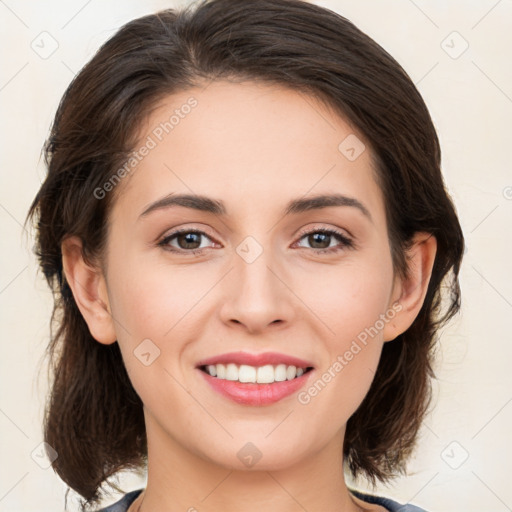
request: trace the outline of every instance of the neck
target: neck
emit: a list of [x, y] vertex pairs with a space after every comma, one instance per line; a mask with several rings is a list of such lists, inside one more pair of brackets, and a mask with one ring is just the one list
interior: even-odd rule
[[237, 470], [223, 467], [189, 452], [180, 444], [171, 439], [151, 422], [148, 427], [148, 477], [146, 489], [131, 507], [129, 512], [152, 512], [156, 511], [177, 512], [196, 512], [200, 510], [211, 512], [261, 512], [302, 512], [306, 510], [320, 510], [342, 512], [357, 512], [361, 510], [356, 499], [349, 492], [344, 481], [342, 448], [344, 431], [320, 451], [302, 459], [287, 467], [257, 469], [258, 464], [247, 470]]

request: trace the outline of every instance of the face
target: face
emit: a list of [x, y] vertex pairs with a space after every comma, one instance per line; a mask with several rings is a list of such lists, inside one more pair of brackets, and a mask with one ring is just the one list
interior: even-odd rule
[[[137, 147], [140, 160], [118, 186], [110, 217], [105, 266], [109, 305], [123, 359], [134, 387], [144, 403], [148, 437], [162, 449], [181, 450], [221, 466], [243, 468], [248, 456], [260, 457], [258, 469], [281, 469], [342, 442], [345, 424], [366, 395], [397, 311], [398, 290], [394, 280], [382, 193], [375, 181], [369, 150], [345, 121], [308, 96], [276, 86], [218, 81], [166, 97], [143, 126]], [[203, 196], [203, 200], [179, 199], [182, 194]], [[316, 196], [331, 197], [330, 201], [310, 201]]]

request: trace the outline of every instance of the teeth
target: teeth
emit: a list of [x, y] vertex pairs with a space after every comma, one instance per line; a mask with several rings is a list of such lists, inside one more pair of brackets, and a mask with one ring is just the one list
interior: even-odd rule
[[287, 377], [287, 369], [286, 365], [282, 364], [279, 364], [275, 369], [275, 375], [274, 377], [275, 381], [285, 381]]
[[238, 365], [230, 363], [226, 365], [222, 364], [208, 365], [205, 368], [207, 373], [213, 377], [217, 378], [245, 383], [256, 383], [263, 384], [291, 380], [304, 374], [305, 368], [298, 368], [292, 365], [288, 366], [284, 364], [275, 365], [268, 365], [257, 367], [246, 365]]
[[297, 373], [297, 368], [294, 366], [287, 366], [285, 372], [286, 370], [286, 379], [289, 380], [290, 380], [296, 377]]
[[255, 383], [257, 380], [257, 369], [254, 367], [246, 365], [241, 365], [238, 371], [238, 379], [240, 382], [251, 383]]
[[222, 364], [218, 364], [216, 365], [211, 365], [214, 366], [216, 369], [216, 376], [221, 379], [225, 379], [226, 374], [226, 370], [224, 365]]
[[228, 364], [226, 367], [225, 379], [228, 380], [234, 381], [238, 380], [239, 375], [238, 368], [235, 364]]
[[266, 366], [259, 367], [257, 371], [257, 382], [260, 383], [272, 383], [276, 380], [274, 378], [275, 374], [274, 369], [272, 365], [264, 365]]

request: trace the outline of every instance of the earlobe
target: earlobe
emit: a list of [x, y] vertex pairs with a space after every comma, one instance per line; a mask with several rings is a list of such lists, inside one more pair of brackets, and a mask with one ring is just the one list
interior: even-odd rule
[[412, 245], [407, 252], [408, 275], [404, 278], [397, 278], [392, 303], [399, 304], [399, 308], [393, 308], [399, 312], [384, 328], [384, 341], [391, 341], [408, 329], [417, 316], [424, 302], [431, 276], [437, 249], [437, 240], [431, 233], [417, 232], [414, 237]]
[[63, 241], [61, 245], [63, 270], [65, 278], [70, 287], [77, 305], [89, 328], [91, 335], [99, 342], [105, 344], [113, 344], [116, 340], [116, 335], [108, 298], [106, 283], [101, 269], [92, 266], [85, 261], [82, 252], [82, 241], [77, 237], [69, 237]]

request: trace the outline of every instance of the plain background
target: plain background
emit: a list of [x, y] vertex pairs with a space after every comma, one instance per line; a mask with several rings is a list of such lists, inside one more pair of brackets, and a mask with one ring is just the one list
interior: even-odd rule
[[[509, 321], [512, 315], [511, 243], [512, 199], [511, 146], [512, 122], [512, 0], [395, 0], [384, 2], [376, 0], [336, 0], [315, 2], [343, 14], [373, 38], [401, 63], [423, 95], [439, 133], [443, 151], [443, 172], [460, 217], [468, 246], [461, 274], [463, 312], [444, 330], [439, 349], [434, 409], [424, 425], [416, 455], [410, 465], [410, 475], [378, 489], [378, 493], [403, 502], [412, 502], [432, 512], [502, 512], [512, 510], [512, 454], [510, 438], [512, 423], [512, 339]], [[0, 325], [2, 340], [0, 398], [0, 511], [19, 512], [64, 510], [65, 486], [37, 455], [43, 437], [41, 427], [47, 384], [45, 369], [38, 374], [49, 333], [49, 318], [53, 302], [31, 252], [33, 241], [22, 227], [26, 212], [46, 172], [39, 156], [59, 100], [75, 73], [90, 59], [98, 47], [128, 20], [160, 9], [180, 5], [169, 0], [126, 1], [0, 0], [0, 39], [2, 60], [0, 70], [0, 181], [1, 270], [0, 277]], [[144, 486], [144, 480], [135, 476], [121, 475], [126, 491]], [[110, 503], [120, 498], [113, 494]]]

